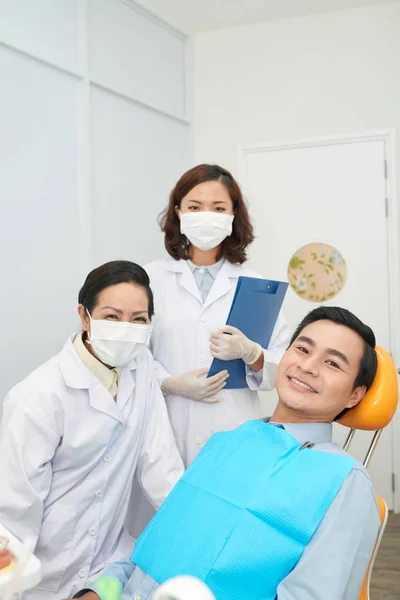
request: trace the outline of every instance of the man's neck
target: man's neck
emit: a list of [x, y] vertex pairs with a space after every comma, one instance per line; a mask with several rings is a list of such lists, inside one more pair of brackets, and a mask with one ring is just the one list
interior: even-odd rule
[[272, 415], [270, 421], [283, 424], [288, 423], [331, 423], [331, 421], [325, 417], [319, 417], [303, 414], [296, 410], [288, 408], [279, 401]]

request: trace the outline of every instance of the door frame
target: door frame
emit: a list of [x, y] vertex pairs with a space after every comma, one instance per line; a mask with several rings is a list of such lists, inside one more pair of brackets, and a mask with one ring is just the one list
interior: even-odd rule
[[[248, 185], [247, 158], [250, 154], [273, 152], [284, 150], [368, 142], [380, 141], [384, 143], [386, 193], [388, 269], [388, 287], [390, 328], [389, 334], [390, 344], [390, 351], [397, 367], [400, 367], [400, 218], [399, 201], [397, 193], [397, 171], [400, 177], [400, 164], [396, 163], [395, 130], [391, 129], [384, 129], [341, 135], [337, 135], [288, 141], [273, 141], [265, 143], [243, 143], [238, 146], [238, 165], [239, 179], [245, 191]], [[400, 407], [396, 413], [390, 426], [392, 430], [392, 443], [393, 497], [394, 512], [400, 512]], [[381, 209], [385, 211], [385, 203]]]

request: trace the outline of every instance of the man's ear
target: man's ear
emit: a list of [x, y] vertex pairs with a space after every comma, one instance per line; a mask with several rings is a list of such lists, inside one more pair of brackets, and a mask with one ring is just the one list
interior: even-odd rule
[[358, 386], [353, 390], [350, 401], [349, 402], [346, 406], [345, 408], [348, 409], [352, 408], [360, 403], [361, 401], [364, 397], [367, 390], [366, 386]]

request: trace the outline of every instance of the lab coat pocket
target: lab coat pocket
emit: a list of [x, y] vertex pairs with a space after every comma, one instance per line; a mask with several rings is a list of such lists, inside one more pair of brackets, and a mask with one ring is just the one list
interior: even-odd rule
[[76, 511], [73, 506], [64, 504], [56, 503], [44, 517], [38, 542], [35, 552], [41, 560], [42, 570], [42, 581], [38, 584], [37, 589], [53, 592], [58, 592], [63, 577], [67, 568], [71, 562], [71, 556], [72, 544], [76, 519]]

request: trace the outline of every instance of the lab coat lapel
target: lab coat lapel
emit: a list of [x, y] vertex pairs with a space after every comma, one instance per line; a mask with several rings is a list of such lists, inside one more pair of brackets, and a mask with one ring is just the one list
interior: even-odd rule
[[125, 406], [135, 387], [135, 383], [133, 375], [133, 371], [136, 367], [136, 362], [132, 361], [128, 366], [121, 369], [119, 378], [118, 382], [117, 403], [118, 409], [122, 412]]
[[218, 274], [204, 303], [204, 309], [208, 308], [211, 304], [231, 291], [236, 285], [236, 281], [239, 275], [240, 267], [232, 264], [225, 260]]
[[122, 423], [123, 421], [121, 412], [116, 402], [109, 392], [99, 380], [93, 376], [92, 384], [89, 389], [90, 404], [93, 408], [110, 416]]
[[122, 423], [121, 413], [115, 401], [107, 390], [85, 365], [78, 355], [73, 345], [74, 334], [68, 341], [58, 357], [59, 366], [65, 382], [67, 386], [76, 389], [88, 389], [90, 405], [95, 409], [100, 411], [114, 418]]
[[201, 296], [193, 274], [186, 260], [181, 260], [177, 261], [173, 259], [169, 261], [168, 266], [169, 269], [174, 271], [177, 275], [178, 281], [178, 285], [183, 288], [187, 291], [193, 296], [202, 304]]

